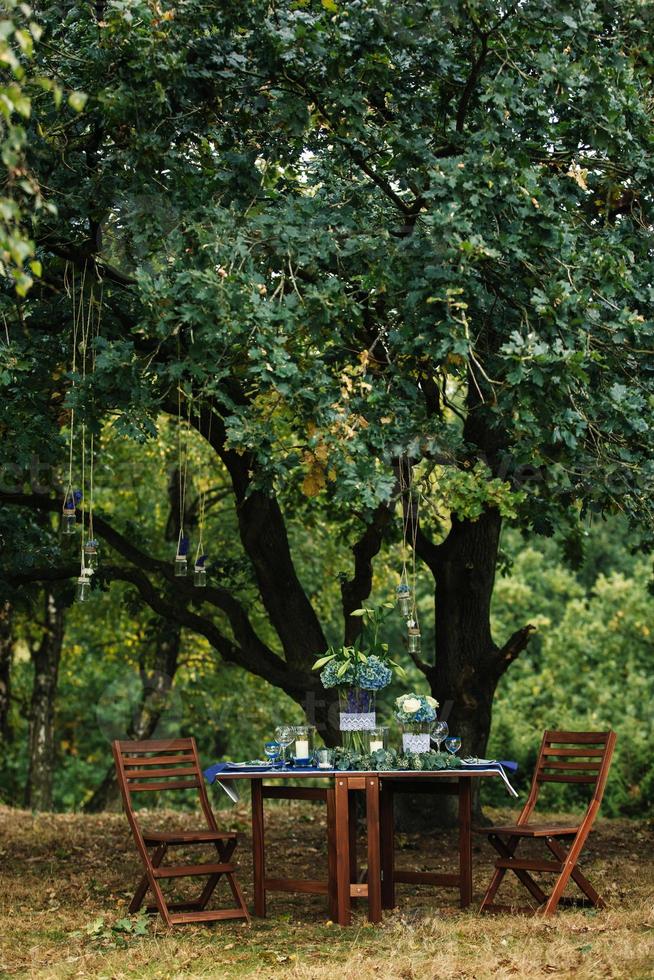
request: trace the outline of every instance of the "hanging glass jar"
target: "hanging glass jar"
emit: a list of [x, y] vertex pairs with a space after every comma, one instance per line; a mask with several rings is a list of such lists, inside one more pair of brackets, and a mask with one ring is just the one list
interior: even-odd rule
[[412, 609], [412, 595], [410, 586], [406, 583], [401, 582], [396, 589], [397, 600], [399, 609], [402, 615], [406, 618], [410, 616]]
[[91, 588], [91, 580], [90, 576], [84, 568], [77, 580], [76, 593], [76, 601], [81, 602], [87, 601], [90, 596]]
[[174, 570], [175, 577], [186, 577], [188, 573], [188, 559], [189, 539], [186, 537], [180, 534], [175, 561]]
[[64, 498], [62, 510], [62, 533], [66, 535], [71, 535], [75, 533], [77, 529], [76, 510], [78, 504], [82, 498], [81, 491], [69, 489], [66, 493]]
[[194, 586], [201, 588], [206, 587], [207, 583], [207, 575], [205, 565], [206, 555], [202, 555], [196, 557], [194, 565]]
[[410, 653], [419, 653], [421, 649], [421, 632], [419, 627], [415, 622], [413, 625], [409, 625], [407, 646]]
[[89, 537], [84, 546], [84, 563], [86, 568], [94, 572], [98, 567], [99, 562], [98, 549], [98, 540]]

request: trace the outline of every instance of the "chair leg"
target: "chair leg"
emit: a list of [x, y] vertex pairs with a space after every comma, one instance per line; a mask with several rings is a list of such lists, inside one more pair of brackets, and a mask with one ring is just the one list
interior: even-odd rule
[[[607, 908], [606, 903], [578, 867], [576, 865], [572, 867], [571, 876], [580, 889], [587, 897], [596, 908]], [[545, 841], [549, 849], [557, 858], [563, 862], [567, 859], [567, 853], [562, 845], [555, 838], [546, 838]]]
[[[521, 882], [529, 891], [539, 904], [539, 906], [547, 902], [547, 896], [528, 872], [522, 869], [510, 868], [496, 868], [479, 910], [486, 911], [491, 907], [496, 894], [507, 870], [513, 871]], [[492, 845], [504, 859], [514, 856], [520, 841], [520, 837], [511, 837], [506, 844], [498, 835], [489, 835], [488, 839]]]
[[[141, 908], [147, 892], [150, 887], [150, 882], [147, 872], [141, 879], [128, 908], [129, 914], [134, 914]], [[152, 867], [158, 867], [166, 853], [168, 845], [162, 842], [156, 849], [151, 860]]]
[[[223, 873], [221, 872], [210, 877], [197, 900], [197, 908], [204, 909], [209, 901]], [[219, 841], [214, 842], [220, 859], [221, 863], [228, 863], [236, 847], [237, 843], [234, 839], [226, 845]]]

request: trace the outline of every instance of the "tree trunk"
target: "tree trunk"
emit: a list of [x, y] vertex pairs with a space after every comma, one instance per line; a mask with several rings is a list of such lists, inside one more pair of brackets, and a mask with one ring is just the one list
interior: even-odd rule
[[[490, 732], [493, 698], [500, 677], [527, 644], [533, 626], [521, 627], [501, 649], [493, 641], [490, 624], [490, 613], [502, 518], [497, 510], [489, 508], [476, 521], [453, 518], [450, 532], [442, 545], [434, 546], [421, 535], [418, 549], [433, 574], [435, 585], [435, 660], [433, 665], [415, 660], [430, 684], [432, 694], [440, 703], [439, 718], [447, 722], [450, 733], [462, 737], [461, 755], [485, 757]], [[457, 820], [455, 798], [435, 798], [433, 807], [425, 808], [423, 801], [406, 799], [400, 806], [398, 824], [401, 829], [419, 829], [453, 825]], [[477, 780], [473, 787], [473, 806], [476, 820], [482, 820], [479, 797], [479, 785]]]
[[40, 643], [32, 652], [34, 675], [30, 709], [28, 774], [25, 793], [25, 805], [34, 810], [52, 810], [54, 759], [54, 724], [55, 702], [59, 666], [64, 634], [64, 613], [53, 592], [48, 588], [45, 593], [45, 629]]
[[12, 734], [9, 715], [11, 695], [11, 668], [13, 652], [12, 610], [10, 603], [6, 601], [0, 604], [0, 740], [7, 742], [11, 740]]
[[[174, 625], [163, 619], [157, 631], [153, 670], [147, 670], [145, 664], [141, 665], [140, 675], [141, 683], [141, 698], [124, 737], [140, 740], [156, 737], [156, 729], [166, 709], [168, 697], [172, 688], [178, 664], [178, 659], [181, 646], [181, 627]], [[104, 810], [116, 808], [119, 800], [119, 792], [113, 763], [107, 770], [102, 780], [84, 807], [85, 812], [100, 812]]]
[[490, 611], [499, 542], [501, 519], [497, 509], [488, 509], [475, 521], [453, 519], [449, 535], [438, 551], [438, 558], [432, 569], [435, 581], [435, 662], [428, 675], [433, 695], [441, 704], [440, 716], [462, 740], [462, 753], [484, 757], [490, 731], [492, 702], [499, 675], [497, 665], [497, 648], [491, 636]]

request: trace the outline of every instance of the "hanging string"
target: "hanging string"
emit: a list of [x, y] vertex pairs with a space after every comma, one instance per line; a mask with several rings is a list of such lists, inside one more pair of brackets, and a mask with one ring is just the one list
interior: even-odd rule
[[[204, 484], [200, 494], [199, 511], [199, 539], [195, 559], [195, 564], [204, 557], [204, 545], [203, 538], [206, 507], [206, 499], [207, 495], [206, 486]], [[205, 411], [208, 411], [207, 441], [211, 444], [211, 436], [213, 412], [213, 401], [207, 410], [205, 402]], [[200, 418], [201, 414], [202, 409], [200, 409]]]
[[[179, 514], [179, 530], [177, 550], [177, 555], [185, 555], [188, 547], [184, 531], [186, 500], [189, 447], [190, 416], [192, 395], [186, 396], [187, 404], [187, 413], [185, 430], [184, 451], [182, 449], [182, 408], [181, 404], [182, 392], [181, 387], [178, 383], [177, 391], [178, 399], [178, 482]], [[178, 340], [178, 355], [179, 353], [179, 338]], [[183, 546], [183, 551], [179, 550]]]
[[[89, 501], [88, 536], [89, 541], [94, 541], [93, 520], [94, 494], [94, 459], [95, 455], [94, 438], [94, 433], [91, 429], [90, 440], [90, 450]], [[104, 283], [101, 283], [99, 303], [97, 307], [97, 317], [92, 332], [91, 367], [91, 371], [92, 377], [95, 373], [97, 351], [95, 342], [99, 336], [100, 332], [103, 304], [103, 297]]]
[[[83, 308], [84, 296], [82, 292], [80, 304], [82, 327], [81, 351], [82, 359], [82, 381], [85, 386], [86, 381], [89, 340], [92, 330], [92, 322], [94, 295], [94, 285], [92, 283], [85, 317]], [[82, 498], [80, 503], [81, 523], [81, 567], [80, 573], [83, 577], [86, 571], [85, 562], [85, 546], [86, 540], [84, 532], [85, 527], [86, 463], [86, 420], [84, 419], [81, 426], [81, 480]]]

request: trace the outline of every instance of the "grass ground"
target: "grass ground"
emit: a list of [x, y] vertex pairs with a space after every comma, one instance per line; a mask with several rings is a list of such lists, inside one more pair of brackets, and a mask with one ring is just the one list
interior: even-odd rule
[[[0, 977], [42, 977], [173, 978], [190, 977], [319, 980], [352, 976], [359, 980], [483, 980], [489, 978], [549, 977], [654, 979], [654, 822], [599, 821], [584, 860], [590, 878], [610, 903], [609, 911], [563, 911], [552, 919], [502, 915], [480, 917], [475, 910], [460, 912], [452, 892], [400, 886], [398, 910], [386, 914], [382, 926], [367, 925], [362, 907], [355, 912], [353, 926], [343, 930], [328, 921], [323, 897], [276, 894], [270, 897], [269, 918], [247, 925], [226, 923], [166, 931], [157, 918], [128, 917], [125, 912], [139, 868], [123, 815], [39, 815], [0, 808]], [[309, 804], [283, 803], [269, 808], [269, 862], [301, 876], [316, 877], [325, 855], [322, 809]], [[453, 833], [423, 836], [400, 836], [398, 865], [416, 869], [445, 869], [455, 849]], [[251, 897], [248, 810], [240, 805], [224, 816], [225, 823], [245, 833], [241, 849], [241, 881]], [[490, 873], [491, 854], [484, 840], [475, 845], [475, 897], [477, 904]], [[156, 811], [148, 820], [149, 827], [190, 825], [192, 818]]]

